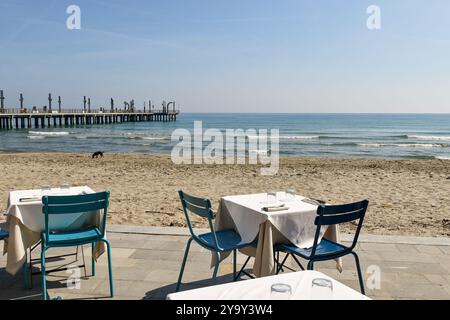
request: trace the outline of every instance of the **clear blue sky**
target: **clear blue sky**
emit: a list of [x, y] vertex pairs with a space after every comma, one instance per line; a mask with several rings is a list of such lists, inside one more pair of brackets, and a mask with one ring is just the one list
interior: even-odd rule
[[[48, 92], [63, 96], [65, 107], [82, 107], [82, 95], [91, 96], [93, 106], [108, 105], [111, 95], [119, 102], [135, 97], [138, 106], [150, 98], [158, 103], [163, 99], [175, 99], [185, 111], [196, 112], [450, 112], [450, 0], [274, 0], [270, 1], [258, 0], [88, 0], [43, 0], [39, 1], [0, 0], [0, 88], [5, 90], [8, 105], [17, 105], [18, 93], [24, 92], [27, 105], [45, 105]], [[382, 30], [372, 32], [366, 28], [366, 9], [373, 3], [381, 7]], [[81, 30], [70, 31], [66, 28], [67, 6], [74, 3], [81, 7]]]

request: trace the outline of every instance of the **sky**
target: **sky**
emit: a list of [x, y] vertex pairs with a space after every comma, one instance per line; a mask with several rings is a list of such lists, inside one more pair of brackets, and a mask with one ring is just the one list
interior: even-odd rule
[[[108, 106], [112, 96], [118, 104], [134, 98], [138, 107], [150, 99], [158, 108], [163, 100], [176, 101], [182, 112], [303, 112], [450, 113], [450, 1], [446, 0], [200, 0], [39, 0], [0, 0], [0, 86], [5, 92], [7, 106], [18, 107], [19, 92], [24, 94], [26, 106], [46, 106], [48, 93], [61, 96], [65, 108], [82, 108], [83, 95], [91, 97], [92, 107]], [[69, 30], [66, 25], [68, 5], [77, 4], [81, 10], [81, 30]], [[377, 5], [381, 11], [381, 30], [368, 30], [366, 22], [370, 15], [366, 11], [370, 5]]]

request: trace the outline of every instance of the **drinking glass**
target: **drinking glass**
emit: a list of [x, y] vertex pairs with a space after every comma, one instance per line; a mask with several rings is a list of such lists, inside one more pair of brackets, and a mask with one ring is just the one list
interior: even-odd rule
[[267, 201], [269, 204], [273, 204], [277, 202], [277, 192], [275, 191], [271, 191], [267, 193]]
[[287, 202], [291, 202], [295, 200], [296, 192], [296, 190], [292, 189], [287, 189], [285, 192], [285, 197]]
[[51, 186], [47, 184], [45, 184], [40, 187], [42, 195], [47, 195], [47, 193], [51, 190]]
[[292, 292], [292, 288], [290, 285], [281, 283], [276, 283], [271, 286], [271, 299], [274, 300], [288, 300], [291, 298]]
[[331, 300], [333, 296], [333, 285], [332, 281], [324, 278], [315, 278], [312, 280], [311, 295], [311, 299], [314, 300]]
[[65, 190], [70, 189], [71, 185], [68, 183], [63, 183], [60, 185], [60, 189], [64, 189]]

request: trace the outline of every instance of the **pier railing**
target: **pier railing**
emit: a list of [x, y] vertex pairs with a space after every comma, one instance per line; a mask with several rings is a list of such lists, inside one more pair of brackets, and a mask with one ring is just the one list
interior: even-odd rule
[[48, 115], [53, 115], [76, 114], [128, 114], [126, 113], [135, 114], [179, 114], [180, 110], [165, 110], [161, 109], [141, 110], [135, 110], [113, 109], [115, 110], [107, 109], [93, 109], [89, 110], [79, 109], [61, 109], [61, 112], [57, 109], [31, 109], [23, 108], [25, 109], [15, 108], [7, 108], [3, 109], [0, 109], [0, 114], [9, 115], [43, 114]]

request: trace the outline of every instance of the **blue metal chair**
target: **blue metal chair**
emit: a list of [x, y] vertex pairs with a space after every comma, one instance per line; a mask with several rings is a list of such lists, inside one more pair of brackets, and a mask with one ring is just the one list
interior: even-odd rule
[[[25, 262], [22, 268], [23, 275], [23, 279], [24, 287], [26, 288], [28, 287], [27, 276], [27, 263]], [[4, 240], [9, 237], [9, 232], [1, 228], [0, 229], [0, 241], [3, 240]]]
[[[239, 277], [241, 273], [245, 273], [244, 269], [250, 258], [250, 256], [246, 261], [237, 276], [236, 273], [236, 269], [237, 249], [254, 245], [254, 243], [241, 243], [241, 237], [233, 230], [224, 230], [216, 231], [213, 224], [214, 214], [211, 208], [211, 203], [209, 199], [200, 198], [189, 195], [180, 190], [179, 194], [183, 209], [191, 236], [188, 241], [183, 260], [177, 284], [176, 291], [178, 292], [180, 288], [183, 274], [191, 243], [193, 240], [201, 246], [215, 254], [216, 262], [213, 273], [212, 280], [215, 284], [220, 261], [220, 253], [225, 252], [233, 251], [233, 281], [236, 281]], [[189, 213], [192, 213], [208, 220], [209, 226], [211, 232], [197, 235], [194, 232]]]
[[3, 240], [9, 237], [9, 235], [8, 231], [4, 230], [0, 228], [0, 240]]
[[[313, 270], [315, 261], [320, 261], [333, 260], [349, 254], [353, 255], [356, 265], [361, 292], [363, 294], [365, 294], [364, 284], [358, 256], [353, 250], [356, 246], [365, 215], [368, 205], [368, 200], [363, 201], [350, 204], [327, 206], [323, 205], [319, 206], [316, 217], [314, 222], [317, 227], [312, 248], [302, 249], [290, 244], [281, 244], [274, 247], [275, 252], [283, 252], [287, 254], [277, 269], [278, 274], [289, 256], [292, 256], [303, 271], [304, 269], [296, 257], [296, 255], [308, 261], [307, 270]], [[325, 239], [323, 239], [318, 243], [321, 227], [349, 222], [359, 220], [352, 244], [350, 247]]]
[[[95, 276], [95, 269], [94, 246], [99, 241], [105, 242], [107, 247], [110, 289], [110, 296], [114, 297], [114, 288], [112, 275], [111, 254], [110, 242], [105, 238], [106, 219], [109, 203], [109, 192], [101, 192], [92, 194], [68, 196], [45, 196], [42, 198], [43, 206], [43, 212], [45, 216], [45, 230], [41, 235], [41, 265], [42, 281], [43, 299], [47, 300], [46, 283], [46, 277], [45, 256], [47, 249], [57, 247], [66, 247], [81, 246], [87, 244], [92, 244], [92, 275]], [[100, 215], [100, 211], [104, 211], [99, 228], [95, 226], [80, 230], [64, 232], [50, 230], [49, 219], [52, 215], [72, 214], [77, 213], [84, 214], [96, 212]]]

